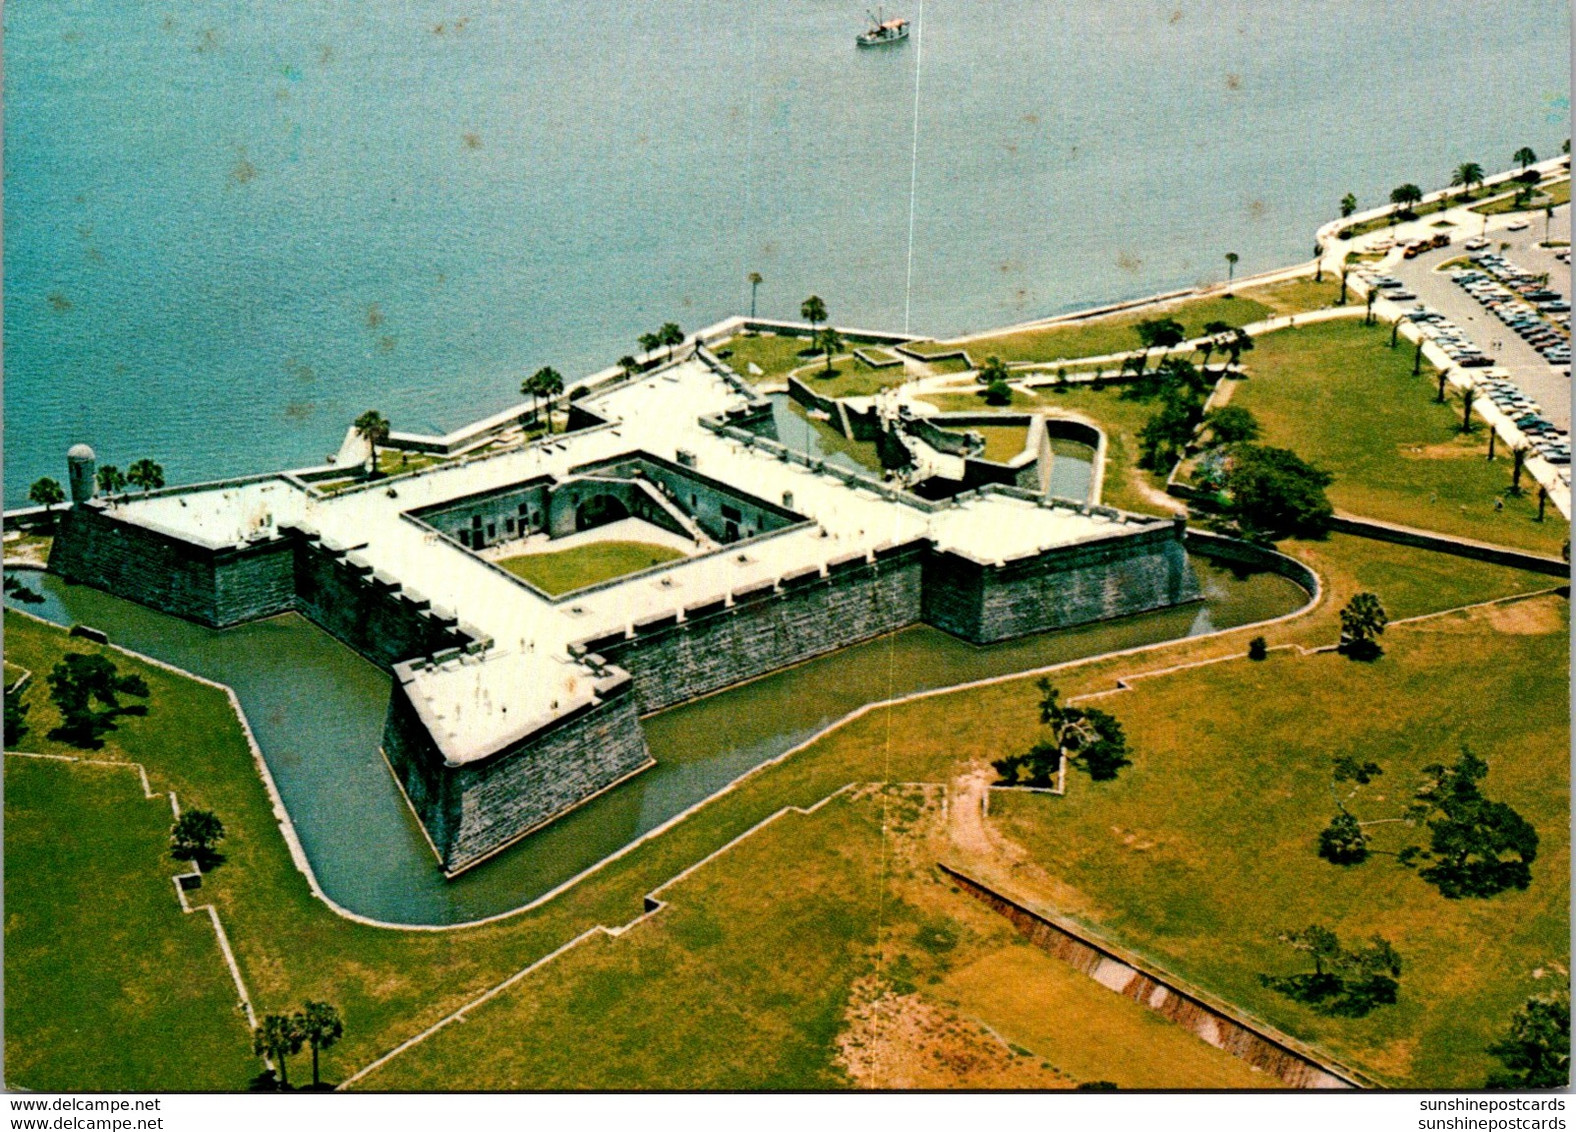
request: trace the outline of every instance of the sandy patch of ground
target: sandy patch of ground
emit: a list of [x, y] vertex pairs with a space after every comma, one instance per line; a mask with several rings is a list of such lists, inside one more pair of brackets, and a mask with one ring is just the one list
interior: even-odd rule
[[844, 1031], [839, 1038], [837, 1062], [859, 1088], [877, 1089], [1037, 1089], [1073, 1087], [1077, 1082], [1051, 1069], [1028, 1052], [1017, 1052], [986, 1026], [914, 994], [895, 994], [871, 976], [854, 985]]
[[1398, 452], [1404, 459], [1425, 460], [1446, 460], [1472, 458], [1486, 459], [1486, 445], [1474, 442], [1470, 443], [1453, 441], [1429, 445], [1403, 445], [1398, 447]]
[[1565, 622], [1558, 605], [1546, 600], [1542, 601], [1523, 601], [1489, 607], [1485, 612], [1486, 619], [1497, 632], [1513, 635], [1545, 635], [1564, 632]]

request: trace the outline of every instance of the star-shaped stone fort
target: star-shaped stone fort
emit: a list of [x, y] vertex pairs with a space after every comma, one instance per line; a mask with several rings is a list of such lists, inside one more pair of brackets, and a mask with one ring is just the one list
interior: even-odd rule
[[[80, 499], [63, 518], [49, 567], [64, 576], [215, 627], [297, 610], [395, 675], [382, 749], [446, 873], [462, 871], [651, 764], [639, 716], [920, 621], [977, 644], [1177, 604], [1199, 596], [1183, 545], [1183, 524], [1053, 499], [1026, 488], [990, 485], [935, 502], [792, 450], [775, 439], [769, 405], [716, 358], [698, 349], [692, 357], [587, 393], [571, 403], [570, 432], [328, 494], [289, 472], [126, 497]], [[552, 596], [490, 561], [500, 545], [582, 543], [615, 526], [655, 531], [683, 557], [568, 593]]]

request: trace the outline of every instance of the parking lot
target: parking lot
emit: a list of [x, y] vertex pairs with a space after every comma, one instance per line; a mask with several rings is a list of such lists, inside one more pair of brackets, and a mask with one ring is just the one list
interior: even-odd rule
[[[1568, 431], [1571, 420], [1571, 380], [1445, 274], [1435, 270], [1440, 264], [1470, 254], [1461, 244], [1478, 232], [1457, 233], [1453, 246], [1432, 250], [1400, 263], [1390, 271], [1417, 295], [1417, 300], [1438, 311], [1462, 328], [1541, 408], [1547, 418]], [[1559, 293], [1568, 302], [1571, 295], [1571, 268], [1557, 259], [1553, 251], [1535, 246], [1544, 239], [1545, 217], [1540, 213], [1528, 215], [1528, 228], [1515, 232], [1499, 230], [1489, 233], [1490, 247], [1527, 272], [1549, 274], [1548, 288]], [[1550, 239], [1569, 241], [1570, 211], [1568, 204], [1558, 209], [1549, 231]]]

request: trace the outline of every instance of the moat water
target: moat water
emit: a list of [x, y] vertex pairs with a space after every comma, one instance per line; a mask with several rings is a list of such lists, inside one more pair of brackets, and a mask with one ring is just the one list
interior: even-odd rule
[[1308, 599], [1301, 587], [1272, 573], [1232, 571], [1194, 555], [1206, 599], [1192, 605], [977, 648], [927, 626], [916, 626], [650, 717], [643, 722], [657, 765], [453, 881], [445, 881], [378, 750], [389, 696], [390, 677], [302, 617], [287, 615], [222, 631], [212, 630], [38, 571], [14, 571], [46, 600], [16, 607], [63, 625], [81, 623], [105, 630], [112, 641], [234, 688], [324, 892], [347, 909], [382, 921], [416, 924], [457, 924], [514, 909], [551, 890], [751, 769], [802, 742], [851, 711], [872, 701], [1268, 619], [1295, 610]]
[[[1522, 144], [1548, 157], [1569, 133], [1569, 0], [1265, 3], [1261, 0], [931, 3], [910, 41], [874, 52], [854, 48], [866, 4], [817, 0], [451, 4], [446, 2], [270, 4], [247, 0], [162, 4], [11, 0], [5, 7], [5, 503], [18, 506], [38, 476], [62, 477], [65, 448], [83, 440], [118, 467], [152, 456], [175, 483], [319, 462], [358, 413], [375, 406], [400, 430], [449, 429], [517, 401], [521, 377], [549, 364], [572, 378], [610, 364], [667, 319], [690, 329], [750, 308], [746, 272], [760, 271], [759, 313], [791, 317], [814, 291], [840, 324], [899, 329], [944, 336], [1223, 277], [1226, 251], [1240, 254], [1239, 275], [1299, 260], [1347, 190], [1372, 207], [1404, 180], [1437, 187], [1463, 160], [1501, 169]], [[922, 72], [910, 303], [907, 293], [915, 68]]]

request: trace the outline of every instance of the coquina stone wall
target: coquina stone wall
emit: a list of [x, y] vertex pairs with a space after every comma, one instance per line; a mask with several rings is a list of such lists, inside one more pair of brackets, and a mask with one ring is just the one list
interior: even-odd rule
[[407, 669], [393, 690], [384, 736], [384, 752], [424, 826], [446, 873], [453, 874], [473, 865], [623, 779], [653, 764], [638, 718], [632, 681], [616, 678], [600, 690], [599, 701], [581, 713], [561, 720], [507, 749], [478, 762], [455, 767], [447, 766], [406, 694]]
[[733, 596], [732, 606], [718, 601], [685, 609], [683, 621], [674, 613], [635, 624], [633, 636], [618, 634], [584, 642], [586, 649], [627, 670], [633, 678], [641, 712], [651, 712], [919, 621], [921, 613], [921, 583], [924, 542], [878, 551], [872, 563], [862, 556], [830, 565], [824, 578], [816, 569]]
[[60, 514], [58, 532], [50, 553], [49, 569], [70, 581], [88, 584], [134, 601], [214, 627], [224, 627], [290, 610], [294, 601], [293, 552], [291, 541], [277, 534], [236, 547], [206, 548], [106, 514], [102, 504], [90, 502]]
[[933, 554], [925, 565], [925, 621], [974, 643], [983, 644], [1037, 632], [1143, 612], [1197, 599], [1201, 594], [1184, 549], [1181, 523], [1142, 530], [1113, 532], [1110, 536], [1051, 550], [998, 565], [981, 563], [950, 551]]

